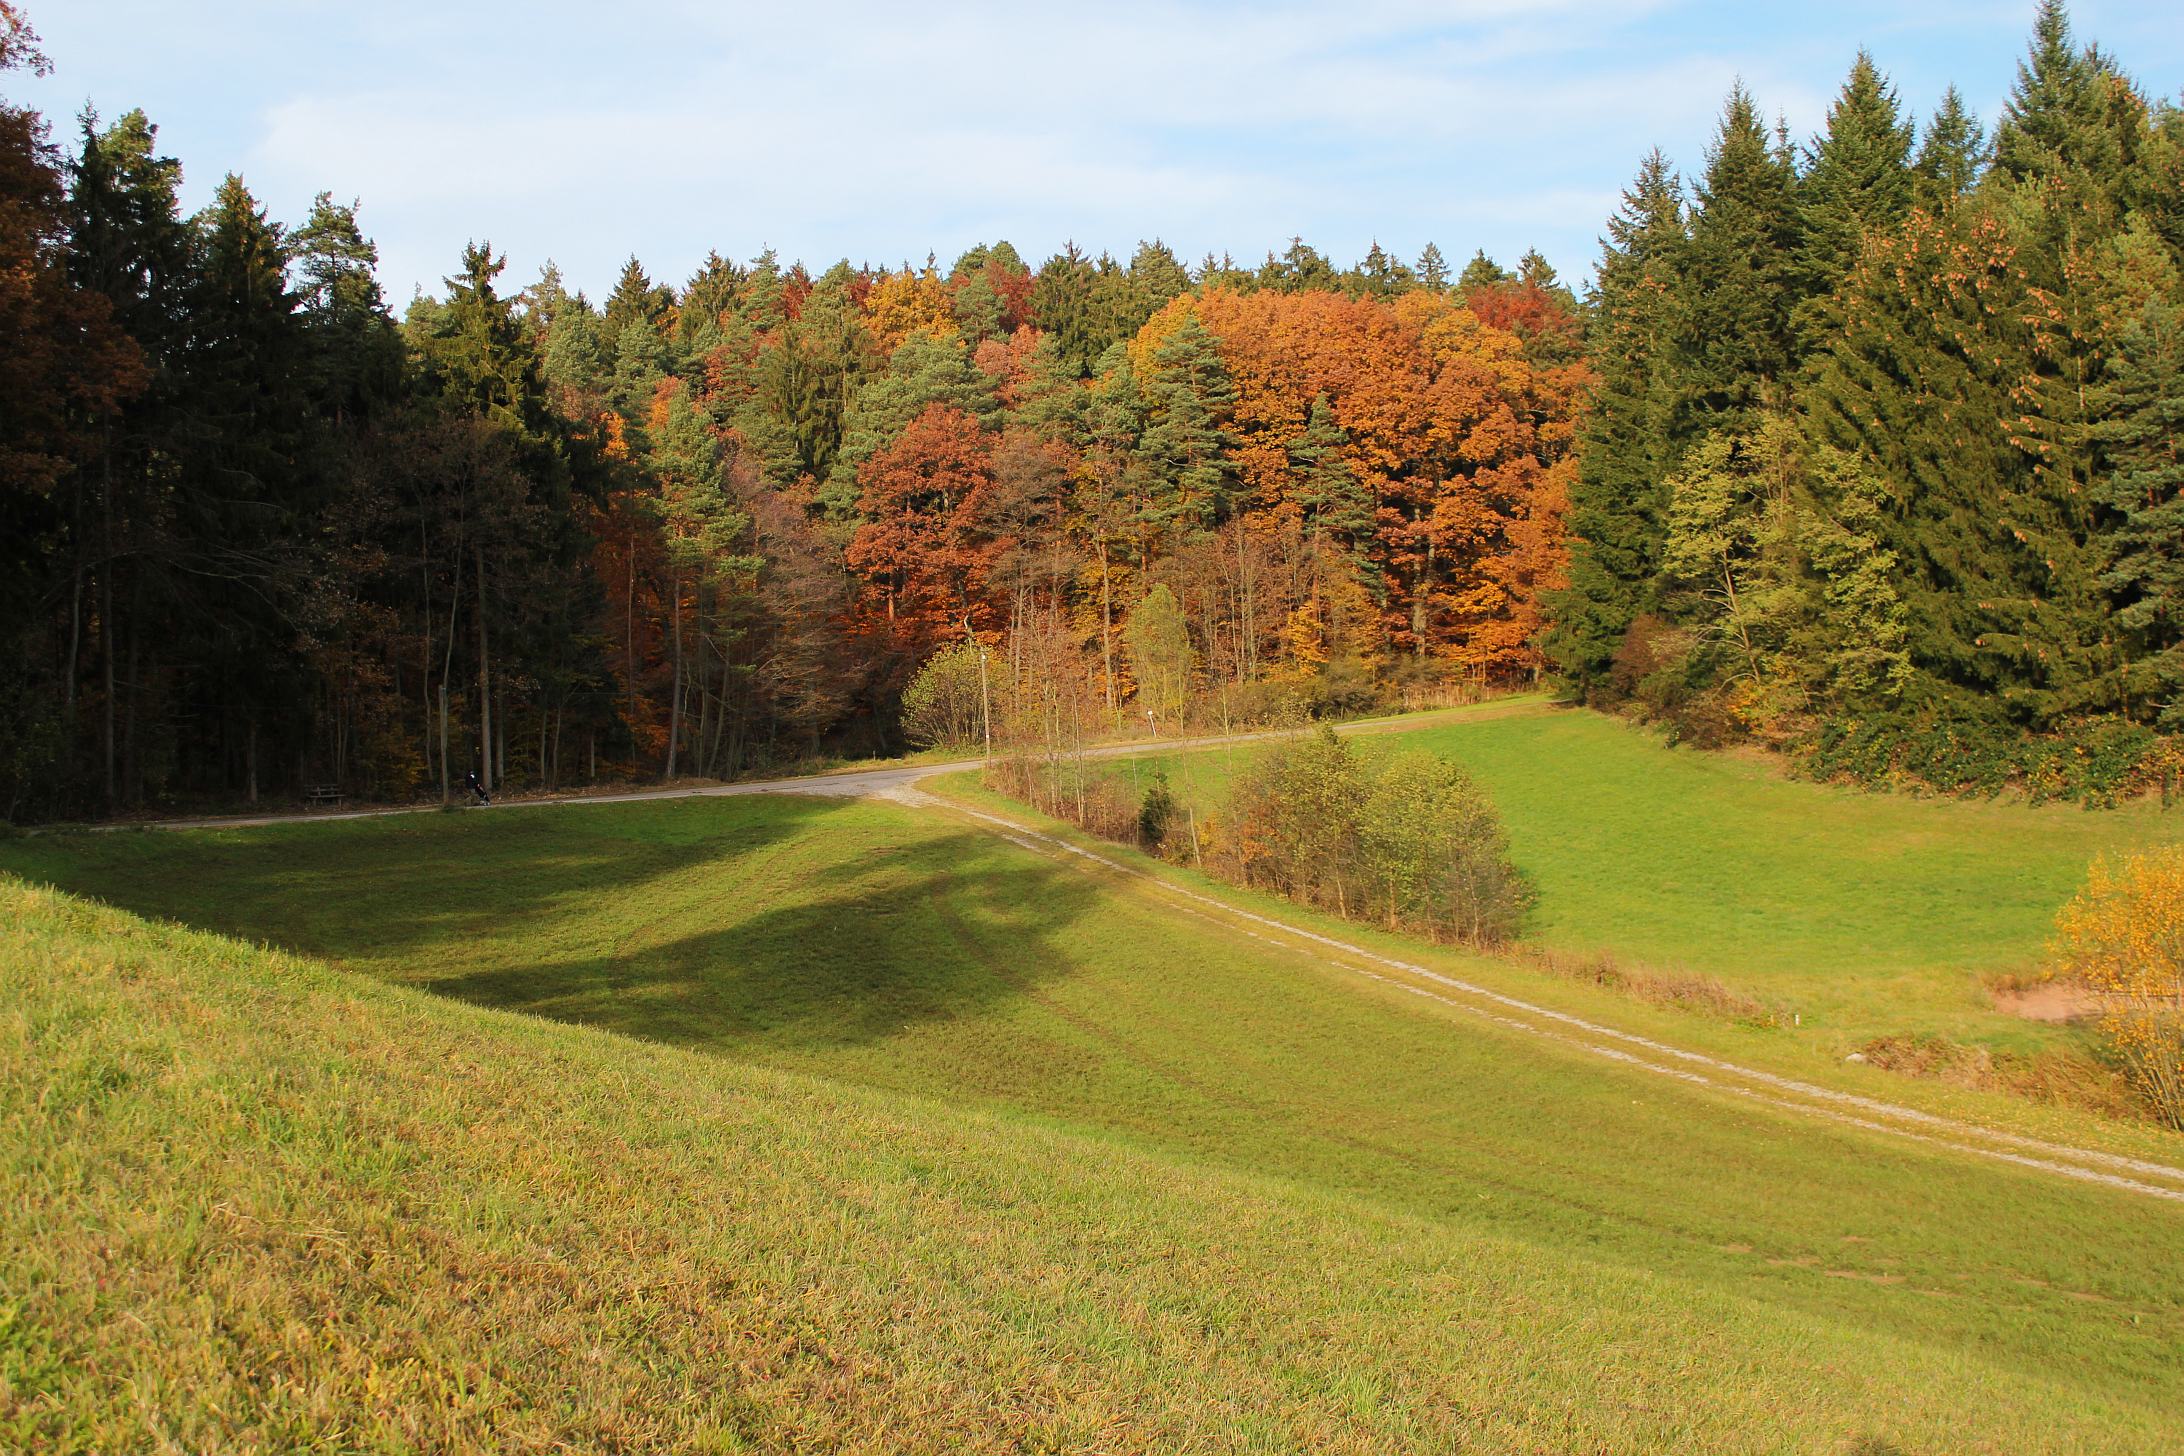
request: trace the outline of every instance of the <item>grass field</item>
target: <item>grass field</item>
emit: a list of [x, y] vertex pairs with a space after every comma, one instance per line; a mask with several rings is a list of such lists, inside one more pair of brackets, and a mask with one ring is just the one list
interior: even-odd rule
[[[1889, 1033], [1925, 1032], [2008, 1047], [2051, 1044], [2059, 1034], [1995, 1012], [1984, 978], [2037, 973], [2056, 911], [2079, 886], [2094, 855], [2184, 839], [2184, 813], [2141, 802], [2115, 811], [1867, 793], [1787, 779], [1769, 759], [1667, 748], [1645, 731], [1609, 717], [1538, 704], [1497, 704], [1414, 730], [1359, 739], [1366, 752], [1421, 748], [1461, 762], [1491, 795], [1508, 827], [1513, 857], [1539, 891], [1526, 939], [1560, 951], [1608, 953], [1642, 965], [1699, 971], [1796, 1013], [1810, 1030], [1842, 1045]], [[1229, 777], [1259, 749], [1248, 745], [1106, 767], [1126, 781], [1158, 769], [1209, 811], [1220, 803]]]
[[272, 1448], [316, 1432], [331, 1449], [401, 1449], [506, 1428], [591, 1446], [814, 1449], [2165, 1450], [2184, 1434], [2184, 1221], [2173, 1206], [1789, 1115], [1540, 1044], [1177, 910], [1154, 895], [943, 816], [876, 802], [745, 798], [513, 811], [216, 833], [64, 836], [0, 842], [0, 867], [144, 914], [281, 947], [272, 955], [9, 889], [5, 1038], [9, 1242], [0, 1374], [14, 1418], [205, 1431], [262, 1407]]

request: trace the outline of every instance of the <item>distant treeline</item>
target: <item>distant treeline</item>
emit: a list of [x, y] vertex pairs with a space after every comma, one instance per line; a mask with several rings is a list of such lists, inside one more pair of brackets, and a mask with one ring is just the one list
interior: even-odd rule
[[[2177, 681], [2177, 310], [2184, 257], [2184, 126], [2048, 10], [1993, 142], [1952, 95], [1917, 134], [1862, 55], [1821, 135], [1797, 147], [1738, 90], [1691, 199], [1656, 153], [1612, 221], [1595, 297], [1581, 303], [1536, 254], [1516, 269], [1371, 253], [1343, 270], [1300, 241], [1253, 269], [1143, 243], [1126, 264], [1066, 248], [1034, 269], [1005, 242], [901, 269], [709, 260], [678, 288], [631, 262], [599, 306], [554, 271], [516, 288], [488, 244], [468, 246], [443, 293], [391, 316], [355, 208], [323, 195], [301, 226], [276, 224], [235, 176], [192, 218], [147, 117], [83, 118], [64, 152], [34, 112], [0, 109], [0, 551], [0, 811], [17, 818], [290, 793], [315, 782], [388, 797], [443, 793], [467, 771], [525, 788], [628, 776], [736, 773], [757, 762], [895, 743], [903, 686], [949, 643], [977, 643], [1009, 702], [1064, 704], [1092, 730], [1159, 716], [1252, 716], [1279, 696], [1327, 712], [1554, 675], [1593, 701], [1632, 703], [1696, 737], [1761, 736], [1831, 770], [2104, 792], [2152, 762]], [[1174, 683], [1137, 682], [1124, 634], [1156, 591], [1179, 634]], [[0, 65], [43, 65], [17, 7], [0, 0]]]

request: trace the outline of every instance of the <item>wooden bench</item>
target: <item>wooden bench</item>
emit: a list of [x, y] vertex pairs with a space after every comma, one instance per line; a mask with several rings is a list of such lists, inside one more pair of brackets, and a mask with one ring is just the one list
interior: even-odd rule
[[306, 787], [306, 801], [308, 809], [333, 808], [341, 806], [345, 796], [339, 784], [314, 784]]

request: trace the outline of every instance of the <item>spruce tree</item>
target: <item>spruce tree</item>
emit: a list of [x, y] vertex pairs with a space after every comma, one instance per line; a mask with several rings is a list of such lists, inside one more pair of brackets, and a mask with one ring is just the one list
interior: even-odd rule
[[1478, 287], [1494, 285], [1508, 280], [1510, 275], [1482, 250], [1478, 249], [1462, 270], [1455, 282], [1459, 294]]
[[1868, 232], [1895, 227], [1912, 206], [1911, 126], [1900, 117], [1896, 94], [1867, 53], [1861, 50], [1827, 117], [1826, 131], [1808, 148], [1807, 165], [1797, 191], [1802, 235], [1798, 260], [1801, 290], [1809, 296], [1829, 292], [1848, 270]]
[[1988, 147], [1981, 123], [1966, 107], [1956, 86], [1950, 85], [1926, 128], [1914, 165], [1913, 199], [1916, 206], [1936, 212], [1970, 192], [1983, 174], [1988, 160]]
[[1428, 241], [1415, 265], [1415, 272], [1421, 287], [1432, 292], [1445, 292], [1450, 284], [1450, 275], [1445, 257], [1435, 243]]
[[1129, 274], [1133, 284], [1148, 306], [1148, 317], [1174, 298], [1190, 292], [1191, 282], [1188, 272], [1166, 243], [1156, 239], [1150, 242], [1141, 241], [1129, 264]]
[[637, 258], [633, 254], [625, 263], [614, 290], [609, 296], [604, 309], [604, 322], [607, 335], [617, 346], [625, 330], [635, 323], [656, 330], [667, 316], [672, 304], [672, 290], [654, 284]]
[[1226, 451], [1231, 439], [1223, 426], [1237, 395], [1211, 333], [1192, 313], [1156, 349], [1149, 377], [1143, 381], [1148, 420], [1138, 448], [1148, 467], [1151, 496], [1144, 514], [1147, 525], [1180, 533], [1212, 528], [1226, 507], [1234, 469]]
[[1677, 427], [1686, 439], [1715, 429], [1750, 430], [1760, 409], [1780, 403], [1794, 356], [1790, 314], [1798, 297], [1797, 274], [1801, 236], [1794, 193], [1795, 173], [1780, 147], [1771, 141], [1753, 99], [1739, 84], [1728, 98], [1696, 197], [1682, 278], [1676, 359], [1680, 405]]
[[1676, 449], [1670, 430], [1675, 388], [1673, 361], [1675, 310], [1688, 243], [1680, 182], [1657, 148], [1645, 158], [1604, 238], [1591, 326], [1597, 381], [1582, 434], [1578, 476], [1571, 489], [1569, 586], [1559, 597], [1546, 645], [1551, 660], [1582, 695], [1595, 698], [1606, 690], [1612, 659], [1633, 620], [1651, 605], [1665, 525], [1662, 483], [1674, 464]]
[[2018, 74], [1995, 137], [1993, 167], [2000, 176], [2017, 183], [2061, 177], [2096, 160], [2087, 154], [2102, 126], [2104, 107], [2101, 66], [2094, 56], [2076, 47], [2063, 0], [2041, 0], [2027, 57], [2019, 63]]
[[2116, 623], [2130, 634], [2129, 709], [2151, 709], [2165, 729], [2184, 729], [2184, 547], [2184, 306], [2169, 298], [2155, 298], [2123, 330], [2101, 403], [2104, 421], [2096, 430], [2107, 468], [2098, 486], [2098, 499], [2120, 522], [2106, 538], [2107, 568], [2100, 582], [2119, 604]]

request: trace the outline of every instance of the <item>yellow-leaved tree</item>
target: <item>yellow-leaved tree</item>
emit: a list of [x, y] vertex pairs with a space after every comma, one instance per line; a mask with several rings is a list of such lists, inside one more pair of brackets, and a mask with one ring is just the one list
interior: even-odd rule
[[2164, 1122], [2184, 1129], [2184, 846], [2168, 846], [2129, 856], [2116, 865], [2105, 858], [2094, 861], [2084, 889], [2059, 913], [2054, 951], [2056, 972], [2085, 983], [2106, 1000], [2100, 1028], [2133, 1082]]

